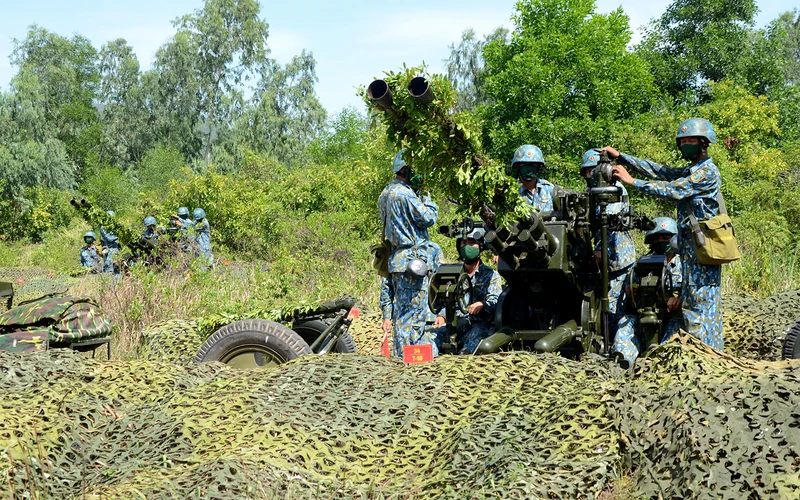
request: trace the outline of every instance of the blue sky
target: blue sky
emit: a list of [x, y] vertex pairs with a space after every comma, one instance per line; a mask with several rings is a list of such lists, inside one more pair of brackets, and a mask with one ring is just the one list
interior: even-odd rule
[[[385, 70], [397, 70], [405, 63], [415, 65], [425, 61], [433, 73], [442, 70], [442, 60], [449, 55], [448, 44], [458, 41], [464, 29], [472, 27], [482, 35], [501, 25], [511, 28], [510, 20], [516, 0], [474, 1], [405, 0], [397, 3], [340, 0], [322, 1], [268, 2], [261, 0], [261, 16], [270, 24], [269, 44], [274, 58], [284, 63], [304, 49], [312, 51], [317, 61], [317, 92], [323, 105], [333, 114], [348, 105], [362, 107], [355, 87], [367, 84]], [[147, 0], [127, 1], [107, 0], [100, 2], [88, 0], [0, 0], [0, 88], [6, 89], [15, 71], [6, 57], [12, 52], [12, 38], [24, 39], [28, 26], [34, 23], [64, 36], [78, 33], [90, 39], [96, 48], [118, 37], [125, 38], [137, 54], [143, 69], [148, 69], [156, 49], [175, 33], [170, 21], [202, 7], [202, 0]], [[631, 19], [635, 42], [639, 38], [642, 27], [665, 10], [670, 1], [598, 0], [598, 12], [609, 12], [621, 5]], [[799, 0], [761, 0], [757, 24], [763, 26], [783, 12], [800, 7]]]

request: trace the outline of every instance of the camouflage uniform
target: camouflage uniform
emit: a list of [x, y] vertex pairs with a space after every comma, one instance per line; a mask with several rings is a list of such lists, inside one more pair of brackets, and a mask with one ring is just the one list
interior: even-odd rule
[[181, 223], [180, 230], [183, 234], [184, 233], [194, 226], [196, 224], [189, 218], [184, 218], [178, 217], [178, 221]]
[[[618, 299], [622, 291], [626, 277], [636, 259], [634, 240], [628, 231], [608, 231], [609, 300], [609, 332], [617, 331], [617, 326], [624, 312], [622, 305]], [[607, 205], [606, 214], [614, 214], [627, 213], [631, 210], [629, 204], [626, 200]], [[595, 251], [601, 251], [601, 233], [599, 229], [595, 233]], [[622, 191], [622, 196], [627, 199], [627, 190], [621, 185]], [[600, 216], [600, 209], [598, 205], [596, 216]]]
[[684, 326], [689, 333], [717, 350], [723, 350], [722, 318], [720, 308], [720, 293], [721, 265], [702, 265], [697, 262], [692, 236], [692, 230], [689, 216], [692, 212], [698, 220], [707, 220], [717, 215], [719, 206], [717, 200], [720, 191], [721, 181], [720, 173], [710, 157], [695, 164], [681, 168], [670, 168], [621, 153], [618, 162], [653, 181], [634, 180], [632, 186], [647, 194], [661, 198], [677, 200], [679, 253], [682, 264], [683, 285], [681, 298]]
[[210, 226], [206, 218], [196, 222], [195, 222], [193, 227], [196, 234], [195, 240], [204, 259], [205, 259], [209, 266], [213, 266], [214, 262], [214, 258], [211, 250], [210, 237]]
[[548, 212], [553, 210], [553, 199], [555, 187], [553, 184], [543, 179], [539, 178], [536, 183], [535, 192], [528, 190], [524, 185], [520, 185], [518, 190], [519, 194], [528, 204], [532, 206], [534, 211], [539, 212]]
[[439, 354], [434, 341], [433, 332], [425, 332], [425, 323], [428, 317], [427, 296], [429, 275], [424, 278], [418, 278], [405, 272], [408, 265], [416, 256], [426, 259], [430, 267], [434, 266], [436, 249], [430, 245], [428, 228], [435, 224], [438, 216], [438, 208], [428, 195], [421, 198], [402, 180], [396, 177], [382, 192], [378, 201], [378, 209], [385, 228], [385, 238], [391, 243], [391, 252], [389, 262], [389, 271], [392, 275], [391, 282], [391, 289], [393, 293], [392, 314], [395, 356], [402, 357], [405, 345], [434, 344], [434, 355]]
[[[457, 310], [456, 314], [460, 348], [461, 353], [474, 353], [481, 341], [494, 333], [495, 308], [502, 290], [502, 281], [498, 272], [481, 261], [470, 279], [472, 286], [472, 293], [467, 296], [467, 303], [484, 302], [484, 309], [477, 315], [470, 315]], [[447, 340], [447, 326], [445, 325], [436, 330], [437, 341], [440, 345]], [[440, 311], [440, 315], [444, 315], [444, 311]]]
[[121, 249], [121, 246], [116, 235], [110, 231], [106, 231], [101, 225], [100, 230], [101, 241], [103, 248], [108, 250], [103, 259], [103, 273], [114, 273], [114, 255], [118, 253]]
[[81, 250], [80, 255], [80, 262], [83, 268], [95, 268], [99, 266], [101, 259], [97, 252], [96, 246], [85, 245]]
[[[640, 334], [638, 316], [629, 314], [621, 316], [618, 325], [611, 352], [619, 352], [628, 363], [633, 363], [642, 351], [648, 347], [643, 345], [643, 340]], [[669, 314], [664, 329], [663, 344], [683, 327], [683, 320], [679, 310]], [[673, 253], [673, 258], [667, 263], [672, 281], [673, 289], [680, 289], [682, 284], [682, 266], [680, 257]], [[626, 292], [623, 292], [619, 299], [621, 309], [626, 301]], [[634, 275], [633, 282], [638, 284], [638, 280]], [[627, 276], [625, 281], [629, 282]]]

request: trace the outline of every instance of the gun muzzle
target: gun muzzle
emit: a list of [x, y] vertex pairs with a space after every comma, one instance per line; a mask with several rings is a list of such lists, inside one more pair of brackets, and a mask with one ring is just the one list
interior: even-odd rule
[[408, 85], [408, 92], [419, 104], [429, 104], [434, 98], [434, 94], [429, 84], [425, 78], [421, 76], [412, 79]]
[[578, 326], [574, 320], [572, 320], [557, 327], [550, 333], [536, 342], [534, 348], [539, 353], [549, 352], [552, 353], [571, 342], [577, 337]]
[[[530, 227], [528, 231], [531, 237], [538, 242], [537, 247], [546, 253], [547, 256], [551, 256], [556, 252], [559, 242], [546, 228], [541, 218], [535, 213], [530, 213]], [[521, 231], [519, 235], [523, 235]]]
[[391, 109], [393, 105], [392, 93], [386, 81], [381, 79], [376, 79], [368, 86], [367, 91], [370, 100], [373, 104], [381, 107], [387, 110]]

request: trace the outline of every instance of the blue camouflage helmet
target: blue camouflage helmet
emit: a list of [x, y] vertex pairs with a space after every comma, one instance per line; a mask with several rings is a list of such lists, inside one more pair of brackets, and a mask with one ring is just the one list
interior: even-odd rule
[[97, 238], [96, 234], [92, 231], [87, 231], [83, 236], [84, 240], [88, 238], [92, 238], [95, 242], [97, 239]]
[[182, 218], [188, 218], [189, 214], [189, 211], [187, 207], [180, 207], [177, 212], [177, 215]]
[[701, 137], [706, 139], [710, 143], [714, 144], [717, 142], [716, 133], [712, 124], [707, 120], [703, 118], [691, 118], [684, 121], [679, 125], [677, 134], [676, 135], [676, 144], [681, 138], [688, 137]]
[[523, 145], [516, 149], [511, 163], [512, 167], [518, 163], [537, 163], [546, 164], [540, 148], [534, 145]]
[[200, 220], [205, 219], [206, 215], [205, 211], [201, 208], [195, 208], [193, 212], [193, 217], [195, 221], [199, 221]]
[[392, 168], [392, 172], [396, 173], [403, 169], [407, 164], [404, 157], [408, 154], [408, 150], [405, 148], [397, 152], [394, 158]]
[[600, 155], [598, 151], [594, 149], [590, 149], [583, 154], [581, 163], [580, 168], [581, 171], [586, 168], [593, 168], [597, 166], [600, 158]]
[[484, 237], [485, 235], [485, 229], [481, 227], [476, 227], [471, 230], [467, 232], [461, 231], [461, 233], [456, 240], [456, 249], [460, 249], [461, 241], [465, 239], [472, 239], [476, 241], [480, 244], [481, 249], [484, 249], [485, 245]]
[[115, 216], [115, 212], [113, 210], [109, 210], [106, 212], [108, 216], [113, 217]]
[[157, 225], [157, 221], [155, 217], [153, 216], [146, 216], [144, 220], [144, 224], [146, 227], [149, 226], [153, 226]]
[[659, 234], [663, 234], [674, 235], [678, 233], [676, 221], [671, 218], [665, 217], [658, 217], [653, 220], [655, 227], [646, 233], [644, 242], [648, 245], [651, 236]]

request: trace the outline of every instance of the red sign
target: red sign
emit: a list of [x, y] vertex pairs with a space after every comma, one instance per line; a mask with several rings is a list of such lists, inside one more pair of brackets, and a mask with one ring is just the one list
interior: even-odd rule
[[403, 358], [405, 363], [421, 363], [433, 361], [433, 355], [432, 344], [424, 344], [422, 345], [418, 345], [404, 346], [403, 351]]
[[381, 352], [382, 356], [387, 357], [391, 357], [390, 350], [389, 352], [388, 332], [384, 334], [382, 341], [381, 348]]

